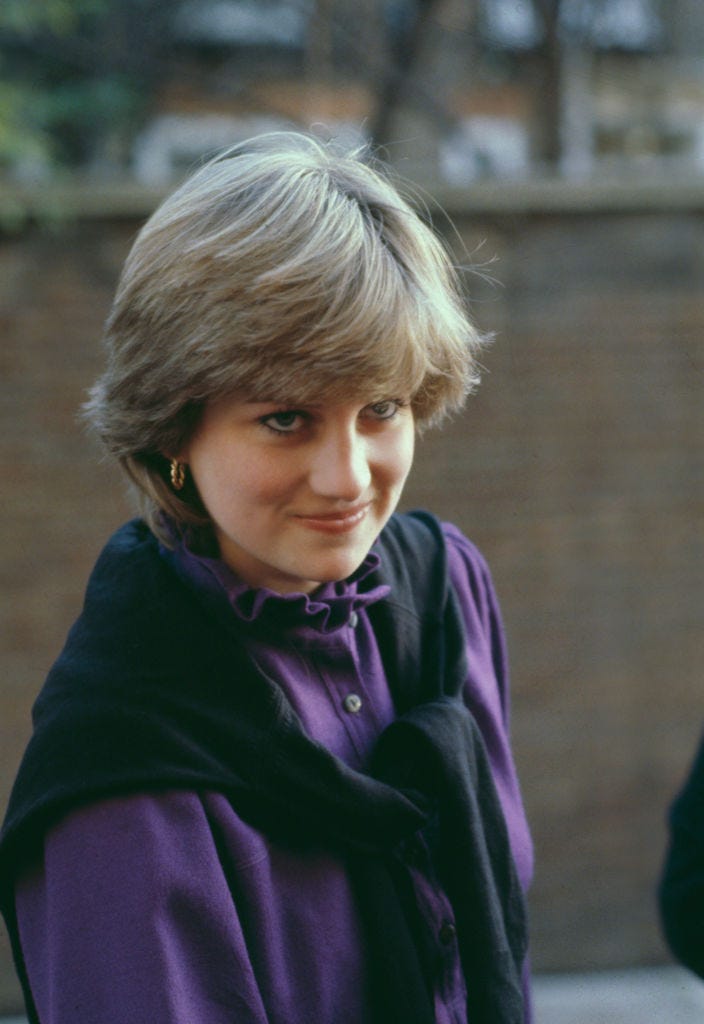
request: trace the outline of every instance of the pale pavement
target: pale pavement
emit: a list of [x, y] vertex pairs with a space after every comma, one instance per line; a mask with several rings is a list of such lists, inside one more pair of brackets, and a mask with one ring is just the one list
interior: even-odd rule
[[[661, 967], [565, 975], [538, 975], [534, 980], [535, 1006], [535, 1024], [704, 1024], [704, 982], [678, 967]], [[27, 1024], [23, 1017], [1, 1019], [0, 1024]]]
[[683, 969], [674, 966], [581, 974], [539, 976], [535, 978], [535, 1024], [704, 1024], [704, 982]]

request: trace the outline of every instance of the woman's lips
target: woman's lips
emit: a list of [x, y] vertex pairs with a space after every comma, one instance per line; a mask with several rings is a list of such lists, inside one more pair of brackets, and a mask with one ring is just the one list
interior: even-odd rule
[[299, 514], [295, 517], [304, 527], [326, 533], [343, 533], [351, 531], [365, 519], [372, 503], [368, 503], [362, 506], [342, 511], [307, 514]]

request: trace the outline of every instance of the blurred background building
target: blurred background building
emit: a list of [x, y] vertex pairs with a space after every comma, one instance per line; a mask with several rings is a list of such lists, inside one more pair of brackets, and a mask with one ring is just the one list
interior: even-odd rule
[[[0, 456], [3, 484], [0, 565], [4, 597], [0, 617], [0, 803], [4, 804], [29, 729], [31, 703], [80, 606], [86, 576], [107, 534], [131, 513], [123, 483], [78, 423], [78, 408], [101, 363], [99, 336], [120, 267], [135, 232], [161, 196], [203, 157], [257, 131], [292, 126], [374, 145], [412, 183], [464, 267], [471, 308], [481, 328], [495, 333], [481, 391], [443, 433], [422, 439], [406, 505], [425, 505], [458, 522], [487, 553], [502, 600], [513, 662], [513, 738], [538, 854], [531, 906], [534, 963], [538, 971], [592, 970], [667, 962], [656, 919], [654, 891], [666, 840], [665, 811], [693, 753], [704, 719], [702, 612], [704, 605], [704, 298], [704, 4], [699, 0], [91, 0], [3, 0], [0, 9]], [[0, 1013], [20, 1004], [6, 944], [0, 947]]]
[[704, 11], [698, 0], [384, 0], [74, 0], [5, 0], [0, 15], [3, 81], [0, 90], [0, 159], [8, 175], [18, 181], [40, 181], [60, 169], [100, 177], [130, 174], [147, 184], [164, 184], [205, 153], [261, 128], [298, 124], [386, 145], [389, 158], [413, 177], [436, 178], [461, 187], [482, 178], [520, 178], [537, 171], [583, 178], [592, 174], [689, 173], [704, 170], [704, 75], [701, 58], [704, 41]]

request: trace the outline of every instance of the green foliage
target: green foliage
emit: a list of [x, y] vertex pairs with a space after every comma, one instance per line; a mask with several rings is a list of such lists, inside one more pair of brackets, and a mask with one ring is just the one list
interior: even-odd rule
[[3, 0], [0, 10], [0, 29], [21, 34], [30, 34], [40, 29], [47, 29], [59, 36], [75, 31], [82, 16], [100, 14], [106, 9], [107, 0]]
[[0, 161], [14, 164], [30, 161], [47, 162], [50, 146], [49, 138], [39, 125], [32, 126], [28, 114], [31, 96], [27, 88], [15, 83], [0, 82]]
[[99, 157], [111, 138], [117, 135], [137, 117], [143, 96], [138, 75], [133, 74], [125, 34], [120, 32], [127, 19], [136, 17], [134, 6], [121, 0], [0, 0], [0, 168], [28, 167], [49, 170], [79, 166]]

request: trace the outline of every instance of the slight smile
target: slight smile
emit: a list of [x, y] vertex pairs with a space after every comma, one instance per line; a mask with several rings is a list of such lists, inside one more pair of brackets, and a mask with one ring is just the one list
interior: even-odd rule
[[298, 514], [294, 516], [302, 525], [310, 529], [322, 532], [338, 534], [351, 531], [365, 519], [371, 506], [371, 501], [363, 505], [350, 509], [337, 511], [328, 513]]

